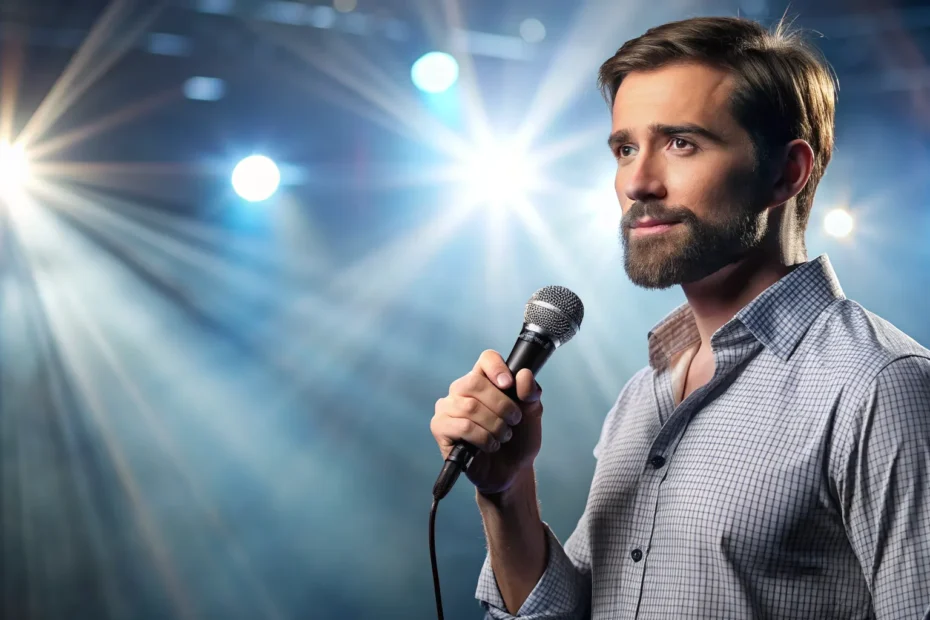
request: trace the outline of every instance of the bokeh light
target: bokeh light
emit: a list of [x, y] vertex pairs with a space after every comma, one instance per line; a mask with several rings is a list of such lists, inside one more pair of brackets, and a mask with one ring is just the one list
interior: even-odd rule
[[212, 77], [196, 76], [187, 80], [183, 86], [183, 91], [186, 98], [199, 101], [217, 101], [223, 98], [226, 92], [226, 85], [224, 80]]
[[544, 24], [539, 20], [535, 18], [529, 18], [520, 23], [519, 31], [521, 36], [527, 43], [538, 43], [544, 40], [546, 36], [546, 30]]
[[826, 233], [831, 236], [838, 238], [844, 238], [849, 236], [853, 231], [855, 222], [851, 213], [846, 208], [836, 208], [829, 211], [824, 218], [824, 228]]
[[445, 52], [429, 52], [420, 57], [413, 65], [411, 69], [411, 78], [415, 86], [422, 91], [433, 94], [443, 93], [454, 85], [458, 79], [459, 73], [459, 67], [455, 58]]
[[263, 155], [251, 155], [240, 161], [233, 170], [231, 181], [234, 189], [239, 196], [250, 202], [260, 202], [268, 199], [277, 191], [281, 178], [280, 171], [274, 161]]

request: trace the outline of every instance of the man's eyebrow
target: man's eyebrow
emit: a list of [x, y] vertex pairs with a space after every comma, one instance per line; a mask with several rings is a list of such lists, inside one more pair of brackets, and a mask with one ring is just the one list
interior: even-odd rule
[[[702, 137], [717, 144], [722, 144], [726, 142], [721, 136], [706, 128], [693, 123], [686, 123], [677, 125], [659, 124], [653, 124], [649, 126], [650, 133], [668, 136], [679, 135], [694, 135]], [[632, 137], [632, 132], [628, 129], [621, 129], [612, 133], [608, 139], [608, 146], [614, 151], [622, 145], [631, 141]]]
[[650, 131], [656, 133], [668, 136], [686, 134], [697, 135], [715, 143], [722, 144], [725, 142], [721, 136], [714, 132], [702, 126], [692, 123], [686, 123], [675, 125], [655, 124], [650, 126]]
[[624, 144], [631, 141], [631, 132], [626, 129], [623, 129], [612, 132], [607, 141], [611, 151], [615, 151]]

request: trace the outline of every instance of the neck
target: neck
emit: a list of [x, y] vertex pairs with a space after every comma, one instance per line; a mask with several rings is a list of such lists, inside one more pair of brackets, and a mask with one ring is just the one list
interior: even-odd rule
[[710, 354], [710, 337], [740, 310], [770, 286], [792, 271], [802, 260], [785, 260], [786, 257], [759, 251], [729, 265], [698, 281], [681, 285], [693, 313], [697, 328], [701, 338], [701, 351]]

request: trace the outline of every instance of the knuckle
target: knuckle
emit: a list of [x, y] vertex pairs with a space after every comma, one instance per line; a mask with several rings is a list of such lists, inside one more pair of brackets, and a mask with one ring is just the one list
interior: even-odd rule
[[470, 372], [454, 380], [449, 388], [449, 393], [453, 395], [460, 395], [468, 393], [474, 389], [475, 377], [474, 372]]
[[472, 372], [465, 376], [463, 384], [468, 393], [474, 393], [480, 390], [483, 382], [481, 376], [477, 373]]
[[432, 418], [430, 422], [430, 429], [431, 433], [436, 440], [444, 439], [450, 437], [450, 431], [449, 426], [445, 419], [438, 415]]
[[461, 406], [463, 411], [468, 414], [471, 415], [478, 413], [480, 406], [479, 402], [473, 398], [464, 398]]
[[475, 430], [479, 428], [477, 424], [471, 420], [467, 418], [459, 418], [458, 426], [462, 435], [473, 434]]

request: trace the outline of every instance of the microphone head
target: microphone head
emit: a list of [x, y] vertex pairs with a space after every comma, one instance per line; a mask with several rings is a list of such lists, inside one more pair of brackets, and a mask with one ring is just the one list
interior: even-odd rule
[[561, 286], [546, 286], [534, 293], [526, 305], [524, 315], [524, 324], [537, 326], [553, 339], [557, 347], [567, 342], [579, 331], [584, 314], [584, 307], [579, 297], [569, 289]]

